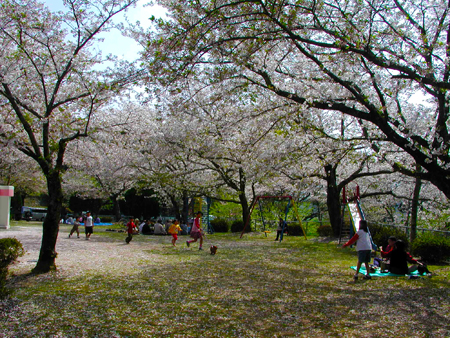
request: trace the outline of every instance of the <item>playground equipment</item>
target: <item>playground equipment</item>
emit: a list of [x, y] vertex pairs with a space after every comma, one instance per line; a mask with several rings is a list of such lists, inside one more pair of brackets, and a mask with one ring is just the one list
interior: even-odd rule
[[[342, 237], [348, 234], [344, 226], [345, 212], [347, 210], [349, 214], [350, 222], [349, 237], [352, 237], [359, 229], [359, 220], [365, 220], [365, 216], [363, 211], [361, 207], [360, 198], [360, 192], [359, 187], [357, 184], [354, 195], [346, 196], [346, 188], [344, 185], [343, 192], [342, 204], [343, 204], [340, 230], [339, 243], [340, 245]], [[377, 246], [373, 243], [372, 237], [369, 229], [369, 234], [372, 245], [372, 249], [376, 250]]]
[[261, 207], [260, 201], [266, 199], [275, 199], [288, 200], [288, 204], [285, 209], [285, 213], [284, 218], [283, 227], [279, 241], [281, 242], [283, 238], [284, 230], [286, 224], [287, 216], [291, 208], [294, 210], [297, 219], [302, 229], [305, 239], [307, 239], [305, 230], [304, 230], [301, 219], [298, 214], [297, 208], [296, 208], [294, 199], [289, 195], [284, 196], [256, 196], [250, 208], [249, 216], [248, 216], [246, 221], [242, 232], [240, 238], [242, 238], [245, 231], [251, 219], [251, 216], [257, 203], [260, 208], [261, 216], [264, 228], [264, 232], [266, 233], [265, 228], [265, 224]]

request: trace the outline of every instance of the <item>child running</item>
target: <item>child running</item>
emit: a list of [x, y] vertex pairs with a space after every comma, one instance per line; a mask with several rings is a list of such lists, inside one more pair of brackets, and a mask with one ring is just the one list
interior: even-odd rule
[[200, 240], [199, 250], [204, 250], [202, 249], [203, 239], [203, 230], [201, 229], [200, 220], [203, 215], [203, 213], [199, 211], [198, 213], [197, 211], [196, 217], [194, 221], [190, 234], [190, 236], [194, 239], [186, 241], [186, 245], [189, 247], [191, 243], [196, 242], [199, 238]]
[[359, 229], [355, 235], [346, 243], [342, 246], [344, 248], [356, 242], [356, 248], [358, 255], [358, 261], [355, 275], [353, 277], [355, 281], [358, 279], [358, 276], [361, 265], [364, 263], [366, 268], [366, 274], [363, 279], [371, 279], [369, 267], [370, 257], [372, 247], [370, 237], [368, 231], [367, 221], [363, 220], [360, 220], [359, 225]]
[[133, 237], [133, 233], [135, 226], [133, 219], [129, 219], [131, 220], [126, 224], [127, 230], [128, 235], [125, 240], [128, 245], [131, 241]]
[[169, 234], [171, 234], [173, 238], [172, 237], [172, 242], [173, 246], [176, 246], [176, 242], [178, 238], [178, 232], [182, 230], [180, 226], [178, 220], [175, 219], [172, 223], [168, 230]]
[[81, 220], [82, 222], [82, 217], [78, 217], [80, 218], [75, 218], [73, 226], [70, 233], [68, 237], [71, 238], [72, 235], [75, 231], [77, 234], [77, 238], [80, 238], [79, 228], [80, 224]]

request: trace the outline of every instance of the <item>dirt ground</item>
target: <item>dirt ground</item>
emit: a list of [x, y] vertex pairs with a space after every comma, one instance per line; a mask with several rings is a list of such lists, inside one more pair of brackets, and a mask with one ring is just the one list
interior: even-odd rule
[[[170, 242], [171, 237], [167, 236], [160, 237], [154, 236], [149, 236], [148, 241], [143, 242], [133, 241], [129, 246], [124, 242], [116, 241], [96, 235], [96, 232], [105, 231], [104, 228], [96, 228], [90, 240], [85, 240], [84, 228], [80, 226], [80, 239], [75, 234], [68, 239], [69, 227], [63, 226], [60, 230], [57, 242], [56, 249], [58, 256], [56, 260], [57, 267], [60, 274], [71, 273], [76, 269], [82, 266], [82, 270], [95, 270], [103, 266], [108, 262], [115, 259], [121, 260], [125, 257], [132, 255], [138, 260], [140, 254], [144, 249], [148, 249], [162, 242]], [[20, 257], [16, 263], [10, 267], [10, 271], [18, 273], [25, 273], [31, 271], [34, 267], [38, 259], [42, 236], [42, 228], [39, 224], [35, 226], [17, 226], [4, 230], [0, 230], [0, 238], [12, 237], [18, 239], [22, 244], [26, 252], [24, 256]], [[180, 236], [179, 245], [184, 244], [183, 237]], [[124, 240], [127, 234], [123, 234]], [[95, 261], [91, 258], [95, 256]]]

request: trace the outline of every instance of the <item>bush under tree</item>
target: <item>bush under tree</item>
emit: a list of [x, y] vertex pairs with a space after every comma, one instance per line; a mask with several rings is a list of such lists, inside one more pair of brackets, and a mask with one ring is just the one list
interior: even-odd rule
[[303, 236], [303, 231], [301, 225], [298, 223], [292, 223], [294, 224], [289, 224], [288, 229], [289, 235], [292, 236]]
[[[236, 232], [242, 232], [244, 228], [244, 222], [240, 220], [237, 220], [233, 222], [231, 226], [231, 232], [235, 233]], [[248, 225], [246, 229], [245, 228], [246, 232], [250, 232], [250, 225]]]
[[222, 233], [227, 233], [229, 230], [229, 224], [226, 220], [222, 219], [215, 219], [210, 222], [210, 223], [213, 228], [215, 232]]
[[13, 238], [5, 238], [0, 240], [0, 299], [5, 298], [9, 293], [6, 287], [6, 281], [8, 273], [8, 268], [11, 263], [15, 261], [18, 257], [23, 256], [24, 252], [23, 246], [17, 239]]
[[322, 237], [330, 237], [334, 235], [333, 228], [329, 225], [322, 225], [318, 227], [317, 230], [318, 235]]
[[443, 237], [442, 235], [432, 234], [422, 234], [414, 240], [411, 246], [411, 251], [414, 256], [420, 256], [422, 260], [428, 263], [436, 263], [443, 262], [445, 259], [450, 258], [450, 238]]
[[400, 229], [394, 227], [378, 225], [369, 223], [369, 228], [373, 241], [379, 248], [384, 247], [388, 244], [388, 238], [392, 236], [396, 237], [397, 240], [401, 240], [405, 242], [407, 249], [409, 246], [409, 239], [406, 233]]

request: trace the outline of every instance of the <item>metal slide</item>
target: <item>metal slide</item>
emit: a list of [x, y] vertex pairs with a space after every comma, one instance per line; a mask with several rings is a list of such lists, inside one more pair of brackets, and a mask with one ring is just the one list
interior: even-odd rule
[[352, 202], [353, 203], [348, 203], [347, 205], [350, 215], [351, 220], [353, 227], [354, 232], [352, 233], [356, 233], [359, 229], [359, 222], [360, 220], [364, 220], [364, 216], [361, 214], [360, 209], [358, 206], [358, 203]]
[[[359, 221], [365, 219], [364, 214], [362, 211], [359, 201], [355, 202], [351, 202], [347, 203], [348, 208], [350, 215], [351, 221], [353, 226], [353, 230], [352, 235], [356, 233], [359, 229]], [[373, 241], [372, 237], [369, 229], [370, 242], [371, 240], [372, 245], [372, 249], [376, 251], [377, 247]]]

